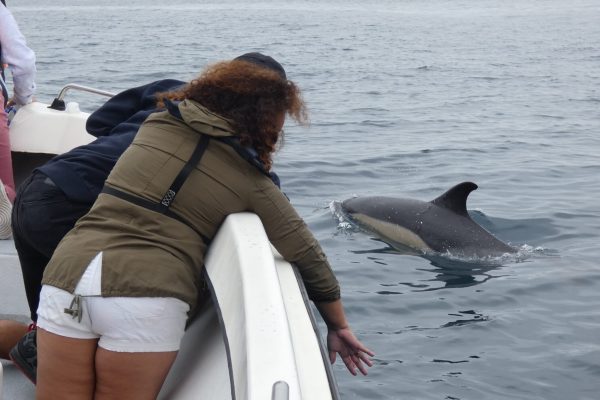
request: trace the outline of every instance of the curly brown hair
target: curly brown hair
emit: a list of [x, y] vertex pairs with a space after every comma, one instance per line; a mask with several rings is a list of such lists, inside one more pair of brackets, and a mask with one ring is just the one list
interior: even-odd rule
[[300, 124], [306, 124], [308, 120], [306, 108], [299, 89], [293, 82], [284, 78], [275, 71], [244, 60], [234, 60], [216, 63], [205, 69], [200, 76], [179, 90], [158, 95], [158, 105], [163, 108], [165, 99], [174, 100], [192, 99], [213, 112], [229, 120], [242, 145], [251, 146], [256, 150], [260, 159], [269, 171], [272, 164], [272, 154], [276, 149], [277, 144], [283, 142], [283, 131], [276, 125], [282, 114], [286, 113]]

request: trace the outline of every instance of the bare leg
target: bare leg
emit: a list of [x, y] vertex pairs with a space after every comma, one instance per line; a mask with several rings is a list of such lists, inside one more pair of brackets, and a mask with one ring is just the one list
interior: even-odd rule
[[12, 348], [16, 345], [21, 338], [28, 330], [28, 325], [16, 321], [8, 320], [0, 320], [0, 358], [9, 359], [9, 353]]
[[98, 339], [77, 339], [60, 336], [38, 328], [37, 336], [38, 356], [36, 399], [41, 400], [51, 399], [74, 400], [93, 399], [95, 387], [95, 379], [94, 362]]
[[168, 372], [178, 352], [153, 352], [141, 353], [113, 352], [99, 347], [96, 353], [96, 385], [95, 400], [118, 400], [122, 399], [139, 400], [156, 399]]

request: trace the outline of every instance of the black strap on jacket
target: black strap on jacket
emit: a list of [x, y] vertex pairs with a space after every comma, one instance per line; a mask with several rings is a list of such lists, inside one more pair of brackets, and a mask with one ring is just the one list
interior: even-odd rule
[[187, 179], [190, 174], [200, 161], [208, 145], [209, 140], [209, 136], [205, 135], [201, 135], [200, 139], [190, 158], [186, 163], [173, 182], [170, 187], [164, 195], [160, 203], [160, 207], [166, 212], [175, 198], [175, 197]]
[[200, 139], [190, 158], [179, 173], [163, 196], [160, 202], [157, 203], [106, 185], [102, 189], [102, 193], [108, 194], [158, 213], [171, 217], [185, 224], [195, 231], [203, 240], [205, 244], [209, 244], [211, 240], [197, 230], [198, 229], [170, 209], [170, 207], [179, 191], [195, 167], [201, 159], [209, 143], [209, 136], [205, 135], [201, 135]]

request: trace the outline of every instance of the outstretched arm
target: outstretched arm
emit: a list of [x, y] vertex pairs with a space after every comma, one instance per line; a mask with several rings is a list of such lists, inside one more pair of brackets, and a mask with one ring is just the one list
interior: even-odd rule
[[310, 298], [315, 304], [328, 327], [327, 343], [329, 351], [330, 361], [334, 363], [338, 352], [350, 372], [355, 376], [357, 367], [362, 374], [367, 375], [367, 366], [372, 366], [372, 362], [369, 357], [374, 355], [372, 351], [366, 348], [354, 335], [348, 325], [340, 298], [340, 292], [338, 283], [320, 246], [303, 221], [287, 199], [278, 188], [269, 181], [269, 185], [259, 188], [254, 195], [248, 197], [257, 199], [252, 210], [261, 218], [270, 241], [288, 262], [293, 262], [297, 266]]

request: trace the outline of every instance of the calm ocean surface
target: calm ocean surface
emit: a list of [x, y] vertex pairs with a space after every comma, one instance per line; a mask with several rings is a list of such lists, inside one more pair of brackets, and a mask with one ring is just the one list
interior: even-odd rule
[[[599, 399], [600, 391], [600, 4], [597, 0], [549, 1], [455, 0], [310, 1], [294, 0], [283, 2], [112, 0], [11, 0], [7, 1], [38, 58], [38, 100], [50, 102], [64, 84], [73, 82], [114, 92], [166, 77], [189, 80], [209, 62], [231, 58], [249, 51], [261, 51], [276, 57], [302, 89], [312, 115], [309, 128], [288, 125], [286, 142], [275, 162], [286, 192], [323, 245], [340, 280], [348, 316], [358, 336], [376, 352], [375, 364], [367, 377], [350, 377], [339, 362], [334, 368], [343, 399]], [[335, 211], [337, 202], [355, 195], [385, 195], [430, 200], [460, 181], [475, 181], [480, 188], [471, 194], [468, 207], [476, 220], [497, 236], [521, 249], [517, 256], [502, 259], [461, 261], [446, 256], [434, 261], [396, 252], [367, 234], [348, 226]], [[68, 97], [90, 112], [103, 100], [76, 94]]]

